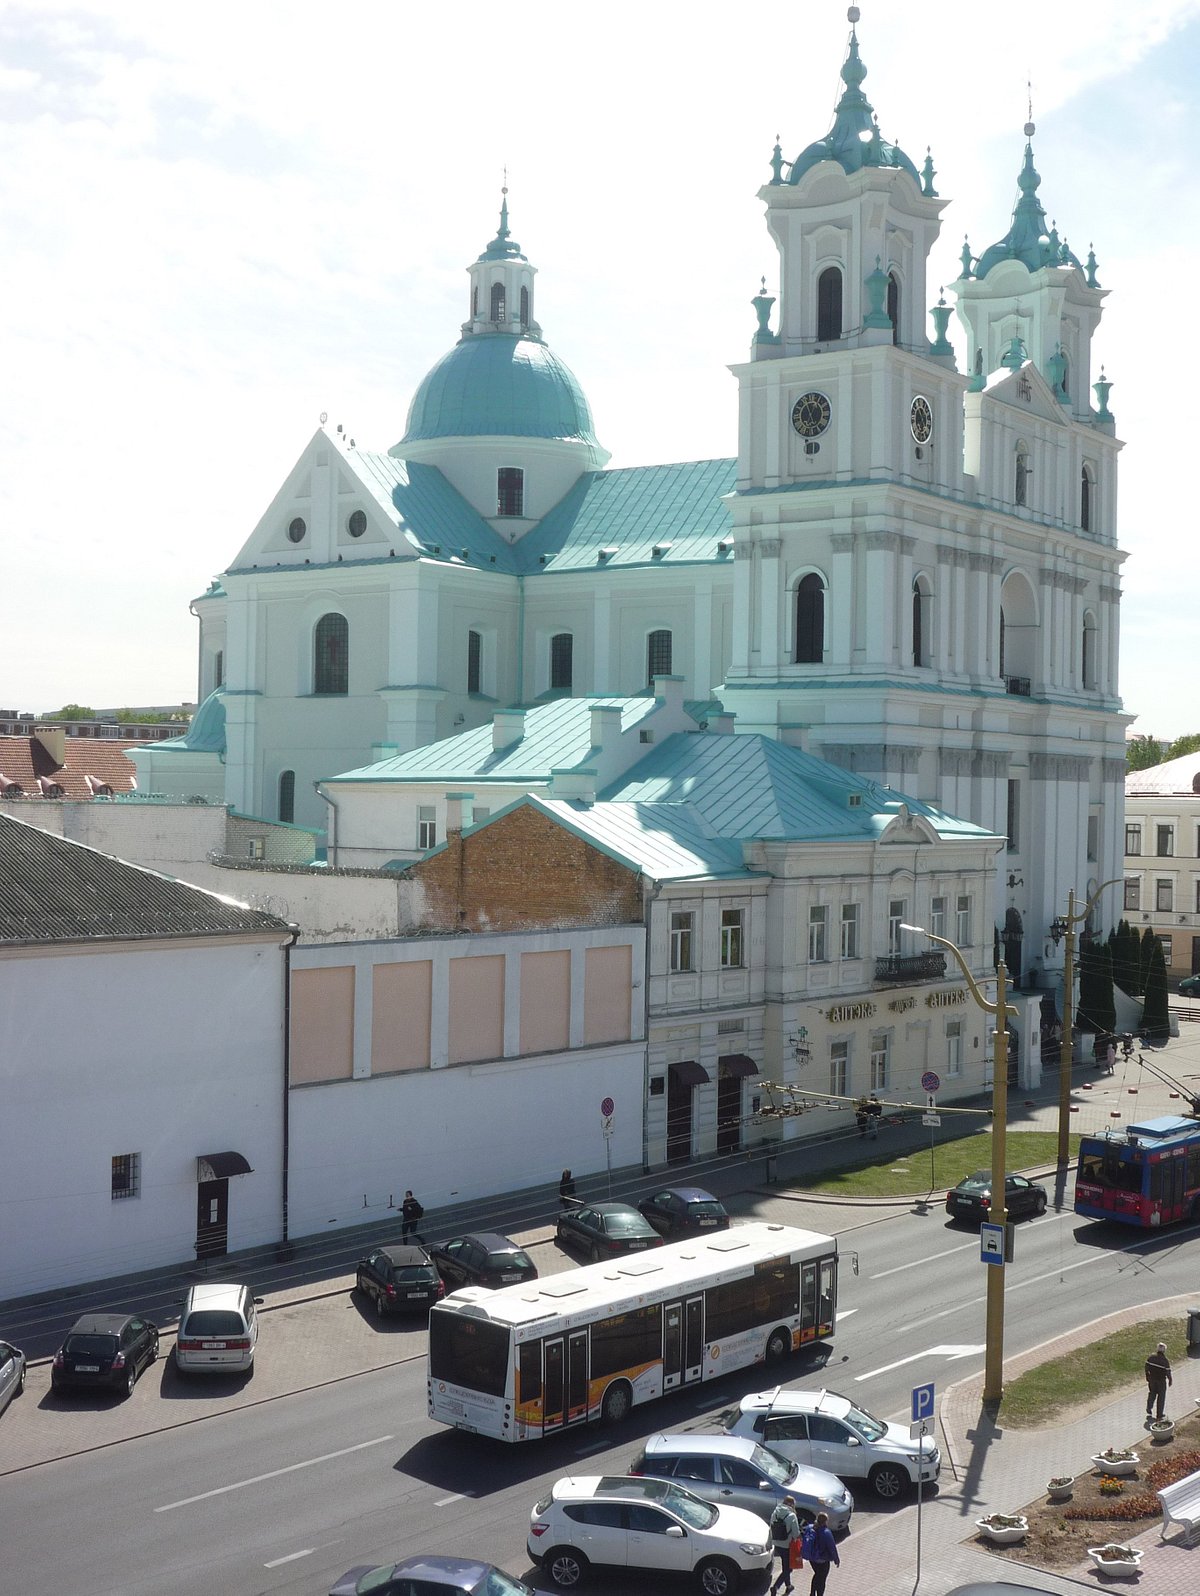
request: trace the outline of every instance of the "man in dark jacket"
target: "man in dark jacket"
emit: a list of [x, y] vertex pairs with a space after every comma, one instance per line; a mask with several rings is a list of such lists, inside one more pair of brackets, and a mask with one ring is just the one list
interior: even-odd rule
[[410, 1188], [406, 1193], [401, 1206], [402, 1224], [402, 1240], [407, 1241], [411, 1235], [416, 1233], [416, 1227], [419, 1220], [423, 1217], [424, 1209], [420, 1202], [416, 1198]]
[[810, 1587], [810, 1596], [823, 1596], [831, 1562], [840, 1566], [840, 1560], [834, 1535], [829, 1527], [827, 1514], [822, 1512], [817, 1515], [815, 1523], [806, 1530], [803, 1539], [803, 1551], [812, 1568], [812, 1579]]
[[[1173, 1383], [1171, 1367], [1165, 1343], [1159, 1341], [1156, 1351], [1145, 1360], [1145, 1376], [1148, 1388], [1146, 1417], [1148, 1422], [1154, 1417], [1160, 1420], [1164, 1417], [1167, 1386]], [[1157, 1412], [1151, 1413], [1156, 1404]]]

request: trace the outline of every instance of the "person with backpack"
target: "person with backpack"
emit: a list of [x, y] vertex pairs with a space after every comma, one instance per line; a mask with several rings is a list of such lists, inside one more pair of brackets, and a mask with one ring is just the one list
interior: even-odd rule
[[402, 1224], [402, 1240], [407, 1241], [411, 1235], [415, 1234], [417, 1224], [423, 1216], [424, 1210], [422, 1205], [415, 1197], [412, 1190], [408, 1188], [401, 1206]]
[[792, 1543], [800, 1538], [801, 1531], [795, 1508], [795, 1499], [789, 1495], [776, 1505], [769, 1522], [770, 1532], [774, 1548], [780, 1559], [780, 1573], [771, 1586], [772, 1596], [777, 1591], [792, 1591]]
[[803, 1555], [812, 1566], [812, 1578], [809, 1596], [823, 1596], [831, 1562], [840, 1566], [840, 1560], [834, 1535], [828, 1524], [828, 1515], [820, 1511], [814, 1524], [807, 1527], [804, 1533], [802, 1544]]

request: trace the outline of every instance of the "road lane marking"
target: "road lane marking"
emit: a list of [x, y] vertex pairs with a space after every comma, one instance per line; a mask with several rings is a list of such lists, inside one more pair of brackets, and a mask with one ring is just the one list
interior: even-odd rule
[[927, 1349], [855, 1377], [856, 1381], [864, 1381], [921, 1359], [934, 1356], [943, 1356], [953, 1360], [977, 1354], [985, 1350], [984, 1344], [946, 1344]]
[[440, 1508], [458, 1501], [468, 1499], [467, 1493], [458, 1493], [436, 1500], [434, 1505]]
[[869, 1276], [869, 1280], [878, 1280], [914, 1268], [923, 1266], [931, 1262], [954, 1254], [961, 1251], [972, 1250], [978, 1250], [978, 1243], [967, 1243], [946, 1250]]
[[161, 1513], [208, 1499], [329, 1461], [381, 1444], [394, 1440], [394, 1436], [386, 1435], [381, 1437], [233, 1483], [184, 1499], [154, 1508], [154, 1512]]
[[295, 1552], [264, 1563], [264, 1568], [272, 1569], [314, 1554], [315, 1548]]

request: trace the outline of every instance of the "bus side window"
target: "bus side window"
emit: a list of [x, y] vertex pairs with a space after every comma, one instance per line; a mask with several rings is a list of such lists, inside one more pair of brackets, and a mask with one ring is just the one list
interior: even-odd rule
[[518, 1400], [522, 1403], [540, 1403], [542, 1396], [542, 1348], [540, 1340], [521, 1344], [519, 1348], [519, 1364], [520, 1386]]
[[834, 1316], [836, 1267], [835, 1260], [830, 1257], [820, 1261], [820, 1298], [818, 1324], [830, 1324]]
[[802, 1267], [801, 1312], [801, 1328], [807, 1330], [815, 1329], [817, 1321], [817, 1263], [813, 1261], [804, 1263]]

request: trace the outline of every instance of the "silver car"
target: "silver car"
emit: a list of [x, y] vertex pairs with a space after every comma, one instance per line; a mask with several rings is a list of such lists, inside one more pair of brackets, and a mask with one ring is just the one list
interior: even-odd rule
[[0, 1341], [0, 1413], [4, 1410], [12, 1399], [23, 1391], [26, 1377], [26, 1359], [22, 1351], [9, 1343]]
[[800, 1522], [810, 1522], [822, 1511], [827, 1514], [830, 1526], [836, 1533], [848, 1529], [853, 1509], [853, 1497], [838, 1478], [824, 1470], [796, 1463], [750, 1438], [688, 1432], [676, 1434], [658, 1434], [649, 1438], [630, 1464], [630, 1475], [668, 1479], [710, 1502], [747, 1509], [768, 1522], [776, 1506], [787, 1496], [793, 1497]]

